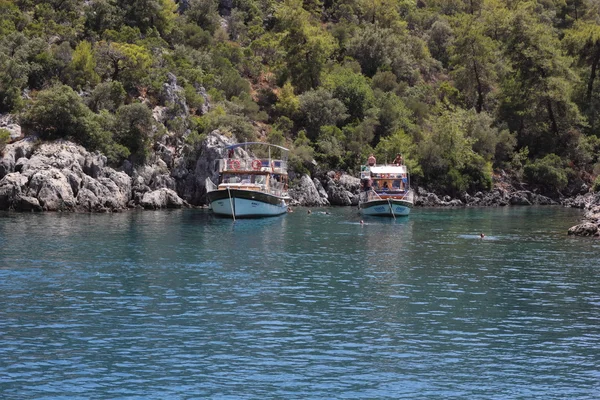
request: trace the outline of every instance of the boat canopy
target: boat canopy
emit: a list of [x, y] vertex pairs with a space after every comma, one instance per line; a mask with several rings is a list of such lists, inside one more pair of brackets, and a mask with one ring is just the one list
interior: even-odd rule
[[262, 145], [267, 146], [274, 147], [286, 152], [289, 152], [289, 149], [286, 148], [281, 146], [267, 143], [259, 142], [243, 142], [245, 143], [240, 143], [232, 145], [225, 147], [226, 150], [235, 149], [241, 147], [247, 147], [251, 145]]
[[372, 175], [373, 174], [405, 174], [407, 173], [407, 169], [405, 165], [399, 165], [401, 166], [393, 165], [386, 165], [382, 166], [374, 166], [368, 167]]
[[[239, 148], [243, 148], [243, 151], [246, 152], [249, 150], [253, 152], [251, 149], [248, 149], [249, 146], [266, 146], [268, 149], [268, 160], [272, 159], [272, 148], [277, 149], [274, 154], [279, 154], [281, 160], [287, 161], [289, 152], [289, 149], [281, 146], [268, 143], [260, 142], [246, 142], [240, 143], [224, 147], [223, 150], [229, 153], [234, 150]], [[232, 157], [229, 155], [228, 153], [228, 157]]]

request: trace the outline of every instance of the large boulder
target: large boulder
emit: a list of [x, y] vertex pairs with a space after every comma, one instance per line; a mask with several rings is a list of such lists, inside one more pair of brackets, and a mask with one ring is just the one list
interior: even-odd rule
[[26, 192], [27, 188], [28, 179], [24, 176], [18, 173], [9, 173], [0, 180], [0, 210], [5, 210], [14, 207], [15, 202]]
[[39, 202], [37, 198], [29, 196], [17, 196], [13, 204], [13, 208], [18, 211], [43, 211], [43, 209]]
[[300, 179], [289, 191], [289, 195], [293, 198], [293, 203], [302, 206], [324, 206], [329, 205], [329, 201], [320, 195], [313, 181], [309, 176], [305, 174]]
[[530, 192], [517, 192], [512, 194], [509, 201], [511, 205], [532, 205], [532, 203], [530, 200]]
[[15, 166], [17, 161], [24, 158], [26, 159], [30, 157], [34, 149], [36, 141], [34, 138], [27, 138], [7, 145], [0, 159], [0, 179], [6, 175], [15, 171]]
[[585, 236], [599, 236], [599, 231], [597, 223], [587, 222], [571, 227], [568, 231], [568, 235]]
[[[327, 199], [331, 205], [349, 206], [354, 205], [358, 205], [360, 185], [360, 179], [347, 174], [341, 174], [330, 170], [323, 179], [325, 196], [320, 189], [319, 192], [323, 198]], [[320, 183], [320, 181], [316, 181], [315, 183]], [[316, 185], [319, 190], [319, 185]]]
[[329, 201], [332, 205], [349, 206], [353, 205], [353, 200], [354, 196], [353, 193], [345, 189], [345, 188], [330, 181], [327, 187], [327, 192]]
[[67, 179], [58, 169], [52, 167], [45, 170], [40, 170], [32, 174], [28, 185], [27, 196], [37, 198], [43, 209], [48, 211], [73, 210], [76, 204], [71, 186]]
[[165, 188], [160, 189], [145, 193], [142, 199], [141, 204], [144, 208], [149, 209], [179, 208], [183, 207], [185, 203], [177, 194], [175, 191]]

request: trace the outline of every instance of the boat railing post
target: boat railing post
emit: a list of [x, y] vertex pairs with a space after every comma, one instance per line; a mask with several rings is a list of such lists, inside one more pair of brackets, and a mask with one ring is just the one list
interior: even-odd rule
[[235, 210], [233, 204], [232, 197], [231, 199], [230, 189], [228, 185], [227, 189], [229, 197], [231, 210], [232, 212], [233, 221], [235, 222]]
[[372, 193], [374, 193], [377, 198], [381, 200], [382, 200], [381, 196], [379, 196], [379, 195], [372, 187], [371, 189]]
[[390, 207], [390, 210], [394, 219], [396, 219], [393, 209], [392, 202], [391, 204], [390, 198], [386, 199], [388, 200], [388, 203]]

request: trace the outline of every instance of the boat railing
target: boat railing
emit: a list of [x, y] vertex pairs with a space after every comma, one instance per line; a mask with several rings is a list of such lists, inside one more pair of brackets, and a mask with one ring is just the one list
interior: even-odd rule
[[205, 186], [207, 193], [210, 192], [214, 191], [218, 189], [218, 186], [213, 183], [211, 179], [207, 177], [205, 181]]
[[219, 173], [228, 171], [259, 172], [265, 172], [283, 174], [287, 174], [287, 161], [274, 159], [269, 159], [251, 158], [247, 159], [233, 158], [229, 158], [225, 159], [220, 159], [216, 160], [217, 169]]
[[[390, 192], [384, 191], [379, 193], [372, 188], [370, 190], [361, 192], [359, 195], [360, 202], [364, 202], [376, 200], [385, 200], [389, 198], [400, 200], [405, 200], [411, 202], [413, 201], [413, 192], [410, 190], [398, 193], [399, 192]], [[385, 196], [385, 198], [381, 196]]]
[[279, 182], [272, 183], [269, 185], [262, 183], [238, 182], [223, 182], [217, 186], [209, 179], [211, 178], [206, 178], [205, 184], [207, 192], [210, 192], [216, 190], [239, 189], [250, 190], [254, 190], [273, 195], [281, 197], [287, 196], [287, 192], [285, 183]]

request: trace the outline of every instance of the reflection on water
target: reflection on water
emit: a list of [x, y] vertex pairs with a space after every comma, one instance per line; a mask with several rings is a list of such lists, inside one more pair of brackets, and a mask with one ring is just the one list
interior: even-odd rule
[[414, 209], [410, 216], [396, 219], [363, 218], [352, 208], [313, 209], [311, 214], [301, 208], [286, 216], [255, 220], [217, 219], [205, 210], [138, 212], [109, 215], [81, 214], [0, 214], [0, 392], [5, 399], [54, 398], [126, 398], [130, 399], [199, 398], [425, 398], [429, 399], [596, 398], [599, 389], [600, 327], [599, 241], [567, 237], [565, 231], [581, 217], [577, 211], [551, 207], [456, 209]]

